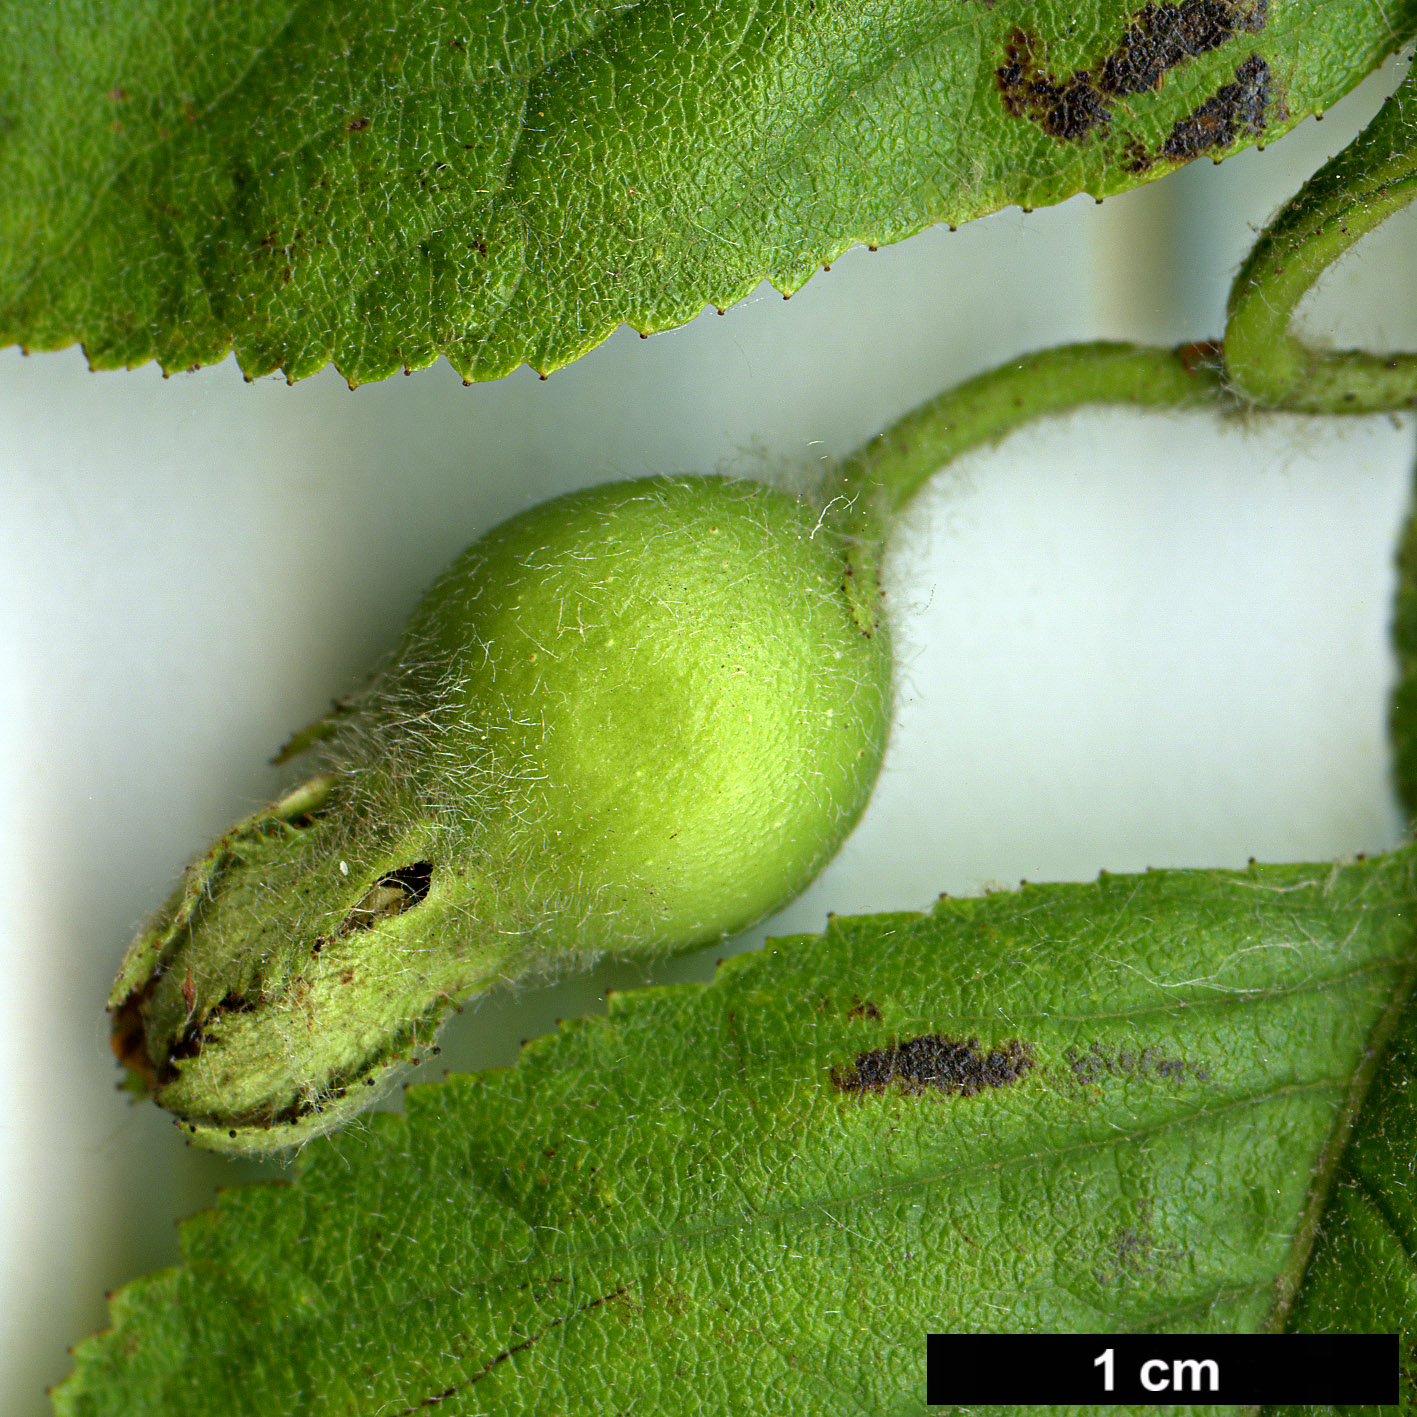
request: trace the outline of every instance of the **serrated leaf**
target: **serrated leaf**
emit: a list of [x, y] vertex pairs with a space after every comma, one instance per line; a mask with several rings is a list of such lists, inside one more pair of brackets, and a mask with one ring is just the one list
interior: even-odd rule
[[234, 347], [247, 374], [305, 375], [331, 361], [355, 383], [448, 358], [467, 378], [497, 378], [523, 362], [551, 371], [597, 345], [621, 322], [647, 332], [680, 325], [709, 304], [727, 305], [767, 278], [789, 293], [852, 244], [893, 242], [937, 221], [963, 222], [1007, 204], [1046, 205], [1085, 189], [1100, 197], [1139, 184], [1201, 153], [1216, 156], [1278, 134], [1337, 99], [1417, 29], [1417, 0], [1378, 5], [1368, 0], [1101, 0], [1049, 9], [1024, 0], [777, 0], [679, 4], [558, 0], [468, 5], [210, 0], [112, 5], [97, 25], [84, 5], [8, 3], [0, 19], [0, 339], [46, 349], [81, 341], [96, 368], [158, 360], [169, 370], [215, 361]]
[[183, 1229], [184, 1267], [132, 1285], [114, 1301], [114, 1327], [79, 1347], [76, 1372], [55, 1395], [58, 1413], [326, 1413], [912, 1411], [922, 1409], [926, 1331], [1255, 1331], [1300, 1315], [1316, 1327], [1366, 1322], [1371, 1306], [1307, 1270], [1317, 1224], [1352, 1176], [1372, 1179], [1410, 1229], [1415, 1200], [1343, 1147], [1354, 1119], [1400, 1128], [1410, 1099], [1386, 1086], [1369, 1099], [1374, 1051], [1413, 985], [1415, 850], [1408, 849], [1343, 866], [1254, 867], [1244, 872], [1159, 872], [940, 903], [932, 913], [835, 920], [823, 936], [791, 939], [726, 963], [713, 983], [617, 995], [606, 1018], [577, 1022], [529, 1046], [515, 1068], [409, 1089], [406, 1116], [385, 1115], [307, 1148], [296, 1185], [235, 1190]]

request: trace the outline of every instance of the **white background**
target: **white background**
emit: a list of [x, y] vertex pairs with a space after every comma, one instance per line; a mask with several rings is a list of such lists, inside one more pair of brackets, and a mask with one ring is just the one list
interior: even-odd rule
[[[1018, 353], [1063, 340], [1103, 337], [1172, 341], [1218, 334], [1228, 282], [1259, 224], [1378, 104], [1372, 86], [1265, 152], [1207, 163], [1099, 208], [1088, 197], [1026, 216], [1014, 211], [872, 254], [856, 250], [786, 303], [773, 291], [644, 343], [627, 332], [543, 384], [528, 372], [466, 390], [446, 366], [350, 392], [336, 375], [245, 385], [233, 364], [165, 381], [153, 370], [90, 375], [80, 354], [0, 355], [0, 1010], [0, 1409], [24, 1417], [47, 1411], [42, 1389], [69, 1370], [65, 1346], [106, 1322], [103, 1291], [178, 1256], [173, 1220], [209, 1203], [215, 1186], [276, 1171], [191, 1152], [161, 1114], [117, 1095], [102, 1003], [129, 935], [204, 842], [276, 790], [267, 757], [386, 648], [422, 588], [455, 552], [501, 518], [571, 486], [655, 472], [794, 466], [844, 452], [938, 389]], [[798, 903], [736, 945], [821, 926], [825, 913], [926, 907], [939, 891], [1145, 868], [1326, 857], [1392, 845], [1403, 825], [1388, 786], [1384, 727], [1391, 561], [1413, 463], [1410, 421], [1265, 419], [1225, 427], [1206, 417], [1109, 412], [1039, 425], [943, 474], [900, 538], [893, 583], [902, 670], [896, 736], [870, 813], [839, 859]], [[1331, 275], [1309, 318], [1312, 330], [1342, 342], [1417, 347], [1417, 223], [1398, 217]], [[445, 1034], [445, 1060], [460, 1068], [512, 1061], [518, 1040], [598, 1004], [606, 986], [708, 976], [721, 948], [653, 971], [627, 964], [470, 1011]]]

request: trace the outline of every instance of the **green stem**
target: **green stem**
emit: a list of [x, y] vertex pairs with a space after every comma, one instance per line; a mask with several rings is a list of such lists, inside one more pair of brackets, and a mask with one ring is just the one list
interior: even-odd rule
[[1417, 406], [1417, 355], [1316, 350], [1288, 332], [1294, 310], [1321, 274], [1362, 236], [1417, 197], [1417, 76], [1410, 72], [1361, 136], [1310, 180], [1257, 242], [1232, 288], [1224, 346], [1188, 345], [1173, 349], [1100, 342], [1063, 346], [1014, 360], [939, 395], [860, 448], [842, 464], [832, 490], [850, 510], [838, 515], [838, 524], [858, 541], [868, 561], [882, 543], [893, 519], [940, 468], [966, 451], [993, 443], [1035, 418], [1096, 404], [1148, 407], [1244, 406], [1299, 413], [1368, 413]]
[[1319, 350], [1306, 345], [1289, 331], [1295, 309], [1321, 275], [1365, 234], [1417, 198], [1417, 80], [1411, 72], [1360, 136], [1320, 170], [1279, 214], [1256, 243], [1232, 287], [1224, 344], [1228, 381], [1242, 400], [1265, 408], [1314, 413], [1360, 413], [1390, 410], [1417, 405], [1417, 355]]
[[894, 518], [942, 466], [972, 449], [994, 443], [1030, 420], [1095, 404], [1180, 408], [1219, 404], [1226, 397], [1215, 346], [1186, 345], [1173, 350], [1110, 341], [1060, 346], [1019, 358], [948, 390], [925, 403], [861, 447], [840, 466], [835, 491], [852, 505], [846, 529], [864, 540], [880, 543]]

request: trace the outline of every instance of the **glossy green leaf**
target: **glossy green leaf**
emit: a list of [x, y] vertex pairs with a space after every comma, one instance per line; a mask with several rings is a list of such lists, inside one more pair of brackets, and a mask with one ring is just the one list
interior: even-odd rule
[[[1369, 1300], [1374, 1264], [1411, 1294], [1413, 1259], [1332, 1218], [1350, 1190], [1368, 1184], [1411, 1226], [1413, 1190], [1395, 1191], [1385, 1167], [1411, 1165], [1411, 1098], [1393, 1073], [1374, 1086], [1374, 1062], [1413, 984], [1416, 853], [1410, 848], [1362, 863], [1122, 876], [940, 903], [932, 913], [835, 920], [823, 936], [791, 939], [726, 962], [713, 983], [617, 995], [606, 1018], [577, 1022], [527, 1047], [517, 1067], [409, 1089], [406, 1116], [388, 1115], [307, 1147], [297, 1184], [239, 1189], [183, 1228], [184, 1267], [133, 1284], [114, 1300], [114, 1326], [77, 1349], [77, 1370], [56, 1395], [58, 1413], [209, 1413], [903, 1412], [921, 1409], [926, 1331], [1254, 1331], [1300, 1320], [1313, 1327], [1392, 1322], [1392, 1308]], [[1360, 1136], [1406, 1136], [1403, 1153], [1344, 1150], [1354, 1120]]]
[[939, 220], [959, 223], [1011, 203], [1046, 205], [1085, 189], [1100, 197], [1154, 178], [1188, 159], [1271, 138], [1336, 100], [1417, 29], [1417, 2], [1356, 0], [1105, 0], [1048, 8], [1023, 0], [692, 0], [688, 3], [523, 0], [450, 6], [430, 1], [125, 0], [96, 14], [73, 0], [1, 0], [0, 22], [0, 339], [46, 349], [81, 341], [98, 368], [158, 360], [169, 370], [215, 361], [234, 347], [247, 373], [303, 376], [331, 361], [354, 382], [447, 358], [469, 378], [496, 378], [524, 361], [550, 371], [592, 348], [620, 323], [658, 331], [740, 298], [765, 277], [789, 293], [852, 244], [893, 242]]

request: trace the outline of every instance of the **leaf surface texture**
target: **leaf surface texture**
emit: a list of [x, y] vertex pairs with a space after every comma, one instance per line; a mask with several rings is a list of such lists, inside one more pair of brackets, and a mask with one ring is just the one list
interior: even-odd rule
[[354, 383], [446, 358], [469, 379], [497, 378], [524, 362], [549, 372], [596, 346], [622, 322], [647, 333], [680, 325], [708, 305], [728, 306], [766, 278], [789, 293], [853, 244], [893, 242], [940, 220], [958, 224], [1001, 207], [1120, 192], [1192, 160], [1272, 138], [1334, 102], [1417, 29], [1415, 0], [1190, 0], [1043, 6], [1024, 0], [703, 0], [693, 3], [485, 0], [453, 6], [428, 0], [127, 0], [95, 14], [76, 0], [0, 0], [0, 339], [42, 349], [82, 342], [96, 368], [158, 361], [169, 371], [217, 361], [234, 348], [247, 375], [305, 376], [331, 361]]
[[522, 1412], [921, 1411], [926, 1331], [1255, 1331], [1279, 1326], [1392, 1328], [1410, 1321], [1414, 1291], [1412, 1029], [1401, 1008], [1412, 989], [1414, 852], [1352, 863], [1116, 876], [941, 903], [929, 914], [836, 919], [822, 936], [787, 939], [725, 963], [713, 983], [616, 995], [607, 1017], [573, 1023], [527, 1047], [516, 1067], [408, 1089], [406, 1116], [387, 1114], [306, 1148], [297, 1183], [236, 1189], [183, 1228], [184, 1266], [131, 1285], [115, 1299], [113, 1328], [85, 1342], [55, 1404], [60, 1414]]

